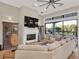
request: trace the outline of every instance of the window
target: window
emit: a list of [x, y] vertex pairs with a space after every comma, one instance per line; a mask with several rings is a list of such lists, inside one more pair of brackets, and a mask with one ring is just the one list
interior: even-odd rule
[[77, 36], [77, 20], [70, 20], [68, 21], [64, 21], [58, 22], [46, 23], [46, 34], [58, 34], [66, 36], [69, 35], [73, 35]]
[[64, 21], [64, 35], [77, 35], [77, 20], [72, 20], [70, 21]]
[[46, 26], [46, 34], [52, 34], [53, 32], [53, 23], [47, 23]]
[[57, 23], [53, 23], [55, 24], [54, 31], [55, 33], [53, 34], [57, 33], [58, 34], [62, 34], [62, 22], [55, 22]]

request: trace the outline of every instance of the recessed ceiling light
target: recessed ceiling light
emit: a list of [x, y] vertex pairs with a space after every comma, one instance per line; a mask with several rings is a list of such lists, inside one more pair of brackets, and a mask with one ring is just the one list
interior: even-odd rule
[[46, 7], [45, 9], [44, 7], [44, 11], [47, 11]]
[[36, 8], [38, 6], [36, 2], [34, 5]]

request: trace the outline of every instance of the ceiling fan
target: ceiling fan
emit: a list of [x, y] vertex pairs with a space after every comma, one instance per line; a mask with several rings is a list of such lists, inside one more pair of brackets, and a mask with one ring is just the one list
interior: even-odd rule
[[45, 3], [38, 6], [41, 7], [47, 5], [45, 9], [49, 9], [48, 8], [51, 4], [53, 8], [57, 8], [54, 6], [57, 4], [61, 6], [61, 5], [65, 5], [62, 3], [60, 3], [58, 2], [62, 0], [47, 0], [49, 1], [45, 0], [37, 0], [37, 2], [43, 2]]

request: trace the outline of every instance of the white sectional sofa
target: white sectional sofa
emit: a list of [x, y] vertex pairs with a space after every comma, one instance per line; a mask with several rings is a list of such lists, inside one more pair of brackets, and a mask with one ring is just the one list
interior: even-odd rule
[[47, 46], [41, 45], [43, 46], [39, 45], [30, 45], [32, 46], [28, 45], [24, 46], [19, 46], [17, 51], [15, 53], [15, 59], [67, 59], [75, 48], [76, 46], [76, 41], [74, 40], [63, 40], [59, 41], [57, 43], [57, 41], [51, 44], [45, 45]]

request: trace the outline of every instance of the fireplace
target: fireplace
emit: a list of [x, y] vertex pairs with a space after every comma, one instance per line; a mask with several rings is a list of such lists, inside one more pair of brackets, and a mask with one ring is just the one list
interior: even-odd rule
[[38, 28], [32, 28], [24, 27], [23, 38], [23, 44], [34, 42], [38, 41], [38, 32], [39, 34]]
[[31, 40], [35, 40], [36, 38], [36, 34], [27, 34], [27, 40], [26, 38], [27, 41]]

